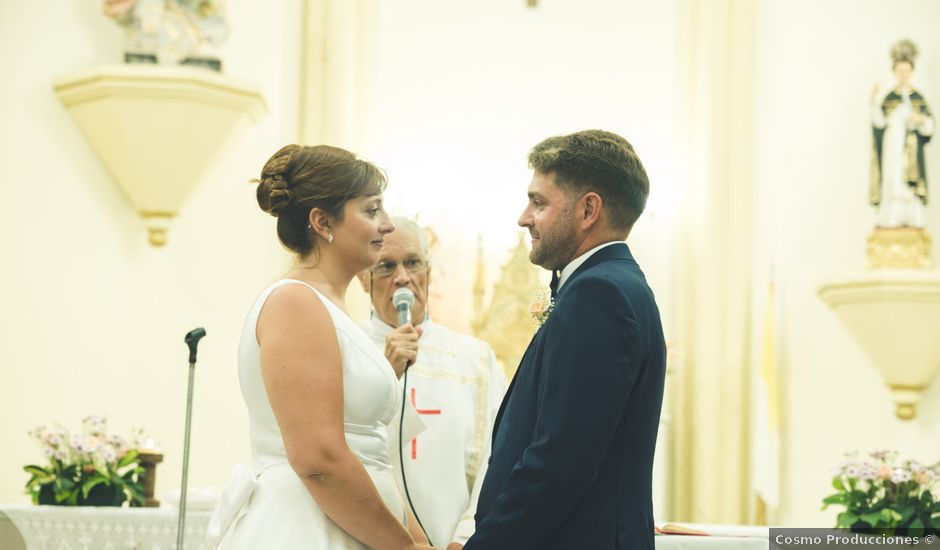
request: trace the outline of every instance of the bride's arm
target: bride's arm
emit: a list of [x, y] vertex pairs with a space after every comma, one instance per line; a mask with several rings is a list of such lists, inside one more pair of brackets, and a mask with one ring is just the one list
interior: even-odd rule
[[406, 511], [407, 517], [407, 528], [411, 536], [416, 542], [424, 544], [429, 544], [429, 541], [421, 526], [418, 522], [404, 494], [402, 496], [402, 501]]
[[308, 288], [293, 284], [277, 288], [269, 297], [259, 317], [256, 333], [261, 352], [260, 361], [265, 388], [283, 438], [288, 461], [325, 514], [355, 538], [371, 548], [395, 550], [428, 547], [417, 545], [406, 529], [384, 504], [371, 479], [358, 459], [347, 446], [344, 433], [342, 361], [334, 327], [325, 305]]

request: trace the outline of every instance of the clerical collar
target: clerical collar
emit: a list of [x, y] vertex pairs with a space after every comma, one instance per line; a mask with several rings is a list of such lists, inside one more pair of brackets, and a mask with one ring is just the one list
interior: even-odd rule
[[605, 247], [624, 242], [622, 241], [611, 241], [597, 246], [579, 256], [567, 264], [561, 271], [556, 292], [559, 291], [569, 276], [575, 271], [592, 255], [599, 250]]

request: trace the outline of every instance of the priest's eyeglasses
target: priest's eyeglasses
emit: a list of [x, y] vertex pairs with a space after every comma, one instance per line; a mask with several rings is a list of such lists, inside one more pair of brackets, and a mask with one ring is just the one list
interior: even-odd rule
[[[398, 268], [399, 262], [387, 260], [377, 262], [372, 269], [373, 275], [379, 277], [388, 277], [394, 274]], [[427, 262], [419, 258], [410, 258], [404, 260], [401, 264], [407, 273], [412, 274], [422, 273], [426, 271], [428, 266]]]

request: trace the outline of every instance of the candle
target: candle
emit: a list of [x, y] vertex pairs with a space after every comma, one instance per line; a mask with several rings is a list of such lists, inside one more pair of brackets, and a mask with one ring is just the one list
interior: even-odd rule
[[143, 448], [138, 449], [139, 458], [144, 471], [141, 475], [141, 481], [143, 485], [145, 502], [142, 506], [149, 507], [159, 507], [160, 503], [154, 496], [156, 469], [157, 464], [163, 461], [163, 453], [155, 447], [154, 442], [152, 438], [148, 438], [145, 443]]

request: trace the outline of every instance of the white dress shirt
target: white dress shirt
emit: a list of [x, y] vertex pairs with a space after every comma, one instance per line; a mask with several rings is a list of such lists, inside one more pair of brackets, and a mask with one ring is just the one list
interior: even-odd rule
[[611, 241], [597, 246], [591, 249], [569, 262], [561, 271], [559, 278], [558, 285], [556, 289], [556, 294], [560, 289], [573, 272], [577, 270], [588, 258], [596, 252], [605, 247], [624, 242], [622, 241]]

